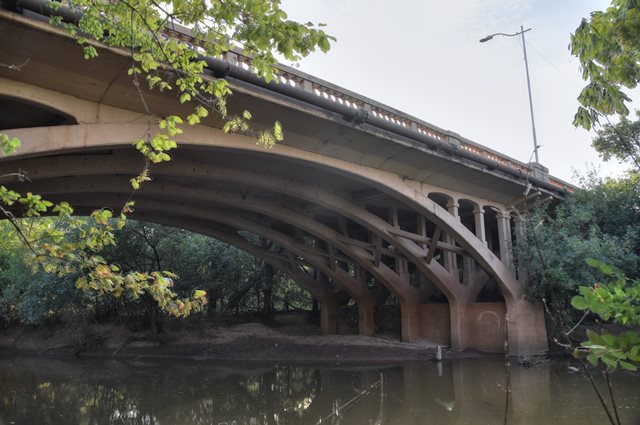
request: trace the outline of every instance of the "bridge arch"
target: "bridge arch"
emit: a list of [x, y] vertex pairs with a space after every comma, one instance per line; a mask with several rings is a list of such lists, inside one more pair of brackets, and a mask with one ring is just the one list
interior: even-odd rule
[[[507, 266], [491, 252], [482, 240], [461, 222], [457, 214], [459, 205], [452, 199], [443, 207], [422, 192], [418, 183], [379, 169], [355, 164], [315, 152], [298, 149], [290, 145], [279, 145], [269, 151], [256, 147], [252, 138], [236, 135], [228, 135], [217, 129], [206, 127], [187, 128], [181, 139], [182, 150], [212, 154], [229, 153], [258, 156], [312, 170], [316, 177], [327, 177], [349, 183], [373, 188], [384, 194], [397, 205], [417, 216], [416, 232], [408, 231], [380, 217], [341, 193], [334, 193], [315, 180], [275, 177], [268, 166], [258, 170], [238, 170], [198, 158], [180, 159], [180, 149], [174, 162], [157, 166], [153, 173], [173, 178], [209, 180], [222, 184], [248, 186], [275, 193], [337, 214], [338, 219], [356, 223], [368, 232], [369, 241], [355, 239], [374, 246], [374, 259], [368, 250], [355, 245], [346, 250], [355, 262], [364, 267], [401, 299], [404, 340], [414, 340], [417, 335], [416, 310], [420, 300], [406, 294], [417, 292], [409, 284], [408, 274], [412, 264], [446, 295], [450, 302], [451, 344], [456, 349], [465, 349], [465, 305], [473, 301], [476, 285], [465, 285], [453, 271], [458, 269], [450, 264], [444, 267], [433, 260], [432, 246], [448, 249], [453, 259], [459, 253], [465, 253], [477, 263], [482, 272], [495, 280], [504, 296], [508, 311], [514, 314], [520, 309], [521, 287]], [[21, 167], [30, 170], [33, 181], [52, 179], [64, 176], [103, 176], [134, 173], [140, 169], [140, 159], [132, 152], [122, 155], [121, 148], [128, 147], [130, 141], [143, 136], [149, 125], [129, 121], [105, 124], [82, 124], [71, 126], [21, 129], [11, 132], [25, 142], [20, 155], [0, 161], [0, 168], [11, 167], [14, 160], [20, 160]], [[390, 247], [402, 255], [388, 258], [386, 263], [375, 258], [375, 252], [389, 252]], [[117, 162], [101, 163], [100, 153], [120, 155]], [[433, 233], [428, 236], [421, 220], [426, 220], [434, 227]], [[509, 337], [518, 346], [518, 329], [515, 325]], [[345, 247], [345, 242], [336, 237], [334, 245]], [[450, 239], [443, 238], [441, 246], [438, 241], [443, 233]], [[303, 208], [297, 212], [304, 216]]]
[[[431, 282], [444, 288], [451, 303], [451, 334], [453, 339], [458, 335], [457, 330], [463, 327], [463, 305], [474, 297], [464, 294], [469, 291], [456, 280], [452, 280], [446, 269], [434, 262], [430, 264], [423, 261], [428, 255], [427, 241], [413, 240], [414, 235], [408, 235], [406, 231], [397, 231], [392, 224], [372, 214], [337, 195], [323, 190], [319, 186], [298, 181], [275, 179], [259, 172], [248, 173], [235, 171], [228, 168], [207, 166], [206, 161], [190, 159], [181, 160], [178, 153], [176, 161], [158, 166], [154, 172], [159, 173], [161, 177], [211, 179], [222, 183], [254, 185], [266, 190], [279, 192], [309, 202], [321, 201], [321, 206], [337, 211], [348, 219], [361, 224], [382, 240], [399, 250], [430, 277]], [[92, 176], [103, 181], [107, 175], [130, 175], [138, 170], [140, 165], [139, 160], [132, 151], [125, 156], [120, 149], [122, 144], [105, 145], [116, 148], [112, 151], [120, 155], [116, 161], [106, 162], [97, 155], [86, 155], [39, 158], [23, 161], [24, 167], [31, 172], [31, 177], [35, 182], [50, 180], [63, 176]], [[374, 267], [374, 273], [378, 273], [378, 278], [387, 283], [391, 290], [395, 287], [388, 282], [397, 280], [402, 267], [396, 263], [386, 267], [388, 270], [381, 275], [379, 270]], [[416, 301], [403, 305], [403, 324], [409, 324], [416, 315]], [[372, 270], [370, 255], [364, 250], [356, 250], [352, 249], [351, 253], [358, 264], [364, 264]], [[410, 326], [403, 331], [406, 340], [416, 339], [416, 330]], [[74, 150], [78, 147], [69, 142], [57, 144], [59, 151]], [[245, 150], [237, 147], [217, 146], [214, 152], [225, 151], [241, 152]], [[331, 170], [342, 177], [351, 177], [346, 169]], [[444, 218], [448, 213], [433, 206], [432, 216], [440, 214]], [[184, 149], [202, 149], [202, 145], [182, 144]], [[451, 341], [454, 347], [464, 347], [464, 338], [460, 337], [460, 342]], [[271, 156], [271, 152], [258, 151], [253, 147], [248, 152], [264, 154]], [[83, 132], [84, 137], [90, 139], [95, 137], [88, 129]], [[312, 165], [318, 169], [327, 169], [324, 164], [316, 163]], [[128, 190], [126, 183], [118, 189], [124, 193]], [[33, 155], [37, 153], [28, 145], [26, 151]], [[517, 293], [511, 291], [507, 297], [517, 298]], [[42, 134], [42, 129], [30, 129], [37, 134]], [[47, 189], [43, 187], [43, 193], [47, 193]], [[286, 161], [293, 161], [288, 156]], [[355, 180], [363, 181], [361, 177]], [[505, 286], [509, 290], [513, 287]], [[469, 229], [463, 229], [470, 233]]]
[[57, 109], [50, 106], [45, 103], [38, 102], [30, 99], [8, 94], [2, 94], [2, 90], [0, 90], [0, 129], [6, 130], [20, 128], [46, 127], [78, 124], [78, 121], [71, 115], [62, 110]]
[[[446, 233], [450, 235], [484, 267], [493, 273], [508, 296], [520, 294], [520, 286], [509, 273], [508, 269], [467, 229], [451, 214], [432, 200], [425, 197], [409, 182], [405, 181], [399, 176], [369, 167], [359, 166], [336, 159], [282, 145], [267, 151], [256, 145], [252, 139], [245, 136], [224, 134], [221, 130], [205, 127], [186, 128], [181, 140], [184, 146], [192, 146], [200, 148], [204, 146], [263, 154], [275, 157], [280, 156], [289, 161], [300, 161], [312, 168], [328, 170], [335, 174], [375, 187], [423, 215]], [[62, 151], [82, 149], [87, 146], [94, 148], [109, 148], [128, 147], [131, 141], [143, 136], [148, 130], [148, 124], [85, 124], [76, 126], [56, 128], [40, 128], [13, 131], [23, 142], [21, 156], [43, 154], [51, 155]], [[304, 185], [297, 181], [298, 188], [306, 186], [313, 190], [312, 185]], [[292, 185], [281, 185], [283, 190], [291, 189]], [[397, 236], [389, 235], [390, 240], [398, 240]], [[406, 245], [407, 238], [397, 245]], [[258, 179], [255, 184], [262, 183]]]
[[[295, 211], [297, 226], [279, 220], [279, 226], [291, 226], [293, 234], [304, 231], [301, 220], [307, 216], [306, 226], [318, 230], [318, 225], [331, 229], [330, 237], [318, 241], [332, 258], [330, 264], [349, 265], [345, 271], [353, 279], [359, 266], [391, 288], [395, 286], [409, 292], [436, 286], [446, 292], [450, 304], [451, 342], [456, 350], [469, 345], [466, 330], [478, 317], [470, 306], [486, 280], [493, 280], [505, 298], [507, 331], [511, 353], [541, 352], [546, 348], [544, 322], [538, 313], [543, 309], [524, 304], [522, 279], [517, 279], [508, 248], [518, 230], [516, 217], [507, 212], [532, 190], [560, 198], [567, 192], [567, 184], [549, 176], [542, 166], [521, 163], [451, 132], [316, 78], [279, 65], [278, 70], [287, 84], [269, 84], [236, 65], [251, 59], [231, 51], [222, 58], [207, 58], [206, 81], [215, 78], [216, 69], [224, 68], [234, 94], [231, 109], [252, 111], [254, 128], [269, 128], [277, 118], [287, 131], [285, 142], [267, 152], [256, 146], [252, 138], [221, 132], [222, 121], [210, 115], [202, 124], [183, 133], [175, 163], [154, 168], [155, 176], [165, 176], [170, 184], [205, 186], [253, 196], [265, 195], [274, 204], [264, 218], [277, 221], [275, 206]], [[52, 105], [79, 124], [58, 126], [43, 122], [8, 132], [25, 142], [18, 156], [0, 159], [0, 169], [29, 165], [35, 181], [78, 175], [97, 183], [120, 170], [126, 174], [139, 169], [140, 157], [119, 155], [126, 167], [112, 161], [103, 166], [97, 162], [153, 129], [159, 116], [191, 113], [191, 106], [180, 104], [174, 95], [132, 88], [129, 74], [130, 51], [98, 45], [99, 59], [85, 61], [75, 40], [46, 21], [47, 10], [23, 3], [19, 8], [4, 8], [0, 14], [0, 34], [9, 36], [14, 42], [0, 45], [1, 56], [27, 60], [29, 66], [19, 73], [9, 67], [0, 68], [0, 96], [12, 96], [42, 105]], [[233, 173], [244, 163], [209, 160], [211, 156], [232, 154], [243, 159], [259, 155], [262, 161], [253, 161], [239, 173]], [[26, 160], [43, 156], [64, 168], [53, 174]], [[427, 195], [438, 192], [449, 196], [448, 202], [439, 204]], [[465, 198], [476, 203], [472, 206], [473, 226]], [[198, 152], [189, 159], [182, 158], [182, 151]], [[228, 198], [215, 208], [233, 205]], [[416, 309], [416, 303], [406, 303], [405, 310]], [[178, 30], [179, 37], [189, 40], [191, 36]], [[218, 167], [210, 179], [210, 164]], [[198, 196], [187, 202], [198, 206]], [[198, 221], [192, 214], [182, 219]], [[342, 253], [338, 241], [349, 253]], [[172, 168], [180, 161], [182, 169]]]
[[[321, 310], [321, 328], [324, 334], [333, 334], [337, 333], [338, 306], [345, 304], [351, 296], [341, 289], [334, 290], [326, 276], [316, 270], [315, 275], [309, 274], [295, 264], [289, 253], [279, 254], [268, 249], [257, 245], [241, 235], [238, 229], [228, 226], [223, 226], [209, 221], [166, 215], [166, 211], [162, 214], [147, 213], [139, 213], [134, 211], [131, 217], [147, 222], [170, 226], [176, 226], [190, 231], [208, 236], [233, 246], [261, 260], [295, 281], [299, 285], [319, 301]], [[79, 209], [88, 214], [96, 207], [85, 208]]]
[[[253, 253], [260, 251], [263, 258], [268, 258], [273, 265], [284, 271], [295, 279], [302, 278], [303, 287], [325, 304], [327, 308], [336, 309], [339, 301], [327, 292], [326, 282], [309, 285], [309, 277], [303, 270], [302, 265], [309, 265], [315, 270], [336, 284], [357, 303], [359, 314], [359, 328], [360, 334], [369, 336], [375, 333], [374, 310], [389, 294], [381, 285], [371, 289], [359, 273], [353, 276], [333, 262], [326, 253], [300, 242], [294, 237], [260, 222], [261, 216], [251, 216], [239, 209], [228, 209], [235, 205], [222, 203], [222, 207], [185, 202], [168, 201], [156, 193], [149, 193], [138, 199], [136, 209], [144, 212], [134, 211], [135, 217], [162, 224], [176, 225], [215, 237], [220, 236], [224, 240]], [[87, 211], [107, 205], [116, 208], [127, 198], [126, 192], [115, 189], [110, 183], [108, 189], [97, 192], [75, 187], [65, 191], [63, 196], [50, 192], [54, 199], [59, 197], [68, 200]], [[282, 247], [288, 253], [279, 258], [252, 244], [237, 233], [242, 230], [257, 235]], [[336, 260], [355, 262], [341, 253], [336, 253]], [[378, 274], [377, 278], [384, 278], [385, 274]], [[329, 316], [336, 316], [334, 311]], [[88, 185], [95, 189], [96, 185]], [[193, 226], [194, 221], [198, 226]]]

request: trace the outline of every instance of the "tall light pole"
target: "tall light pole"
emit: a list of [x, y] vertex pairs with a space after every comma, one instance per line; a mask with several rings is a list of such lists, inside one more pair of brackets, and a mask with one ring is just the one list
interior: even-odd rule
[[534, 115], [532, 98], [529, 71], [526, 48], [525, 37], [525, 32], [531, 31], [531, 28], [525, 29], [521, 24], [521, 31], [512, 34], [502, 33], [497, 33], [489, 35], [479, 40], [482, 43], [486, 42], [499, 35], [501, 36], [512, 37], [521, 35], [522, 39], [522, 43], [525, 65], [526, 76], [529, 102], [534, 149], [535, 158], [535, 162], [539, 164], [538, 150], [538, 146], [536, 134]]

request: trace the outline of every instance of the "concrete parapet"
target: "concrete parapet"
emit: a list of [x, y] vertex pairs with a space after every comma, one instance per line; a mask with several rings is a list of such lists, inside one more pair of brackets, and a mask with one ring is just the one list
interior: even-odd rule
[[549, 169], [545, 167], [541, 164], [536, 162], [531, 162], [528, 167], [532, 170], [533, 174], [533, 178], [534, 177], [543, 181], [549, 181]]

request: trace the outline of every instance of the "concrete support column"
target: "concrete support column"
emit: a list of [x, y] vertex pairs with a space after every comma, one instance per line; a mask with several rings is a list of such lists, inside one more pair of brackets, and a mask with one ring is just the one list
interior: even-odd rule
[[516, 243], [520, 243], [524, 240], [525, 230], [525, 221], [519, 216], [513, 216], [514, 225], [515, 229], [515, 237]]
[[487, 244], [484, 216], [484, 211], [481, 206], [473, 211], [475, 221], [475, 225], [476, 237], [486, 244]]
[[473, 258], [468, 256], [463, 256], [463, 283], [466, 287], [471, 283], [471, 279], [474, 274], [475, 270], [475, 262]]
[[511, 268], [512, 267], [511, 246], [511, 239], [510, 216], [507, 212], [503, 211], [498, 211], [496, 214], [498, 231], [499, 241], [500, 257], [502, 262], [506, 265]]
[[320, 302], [321, 326], [321, 332], [324, 334], [329, 335], [338, 334], [338, 303], [333, 300], [325, 299]]
[[[520, 244], [523, 243], [525, 236], [525, 221], [519, 216], [514, 216], [513, 218], [515, 225], [515, 236], [516, 244]], [[522, 261], [517, 261], [518, 265], [516, 272], [518, 280], [522, 282], [526, 281], [527, 272], [524, 266]]]
[[417, 340], [418, 336], [418, 303], [411, 301], [400, 301], [401, 317], [401, 324], [402, 342], [413, 342]]
[[406, 282], [407, 286], [410, 284], [409, 265], [408, 260], [404, 257], [398, 257], [395, 262], [395, 270], [401, 279]]
[[462, 351], [467, 348], [465, 328], [465, 304], [454, 300], [449, 300], [450, 318], [450, 326], [451, 348], [454, 351]]
[[[417, 218], [417, 234], [421, 236], [426, 238], [427, 234], [426, 220], [425, 217], [418, 213]], [[423, 243], [419, 244], [421, 248], [425, 248], [427, 244]]]
[[544, 314], [544, 310], [541, 303], [530, 303], [523, 297], [516, 300], [506, 300], [507, 304], [507, 315], [506, 319], [507, 329], [507, 335], [509, 346], [509, 354], [512, 356], [527, 355], [542, 355], [548, 353], [548, 345]]
[[375, 320], [374, 318], [375, 306], [374, 302], [370, 301], [363, 301], [357, 300], [358, 308], [359, 320], [358, 324], [359, 330], [359, 335], [368, 336], [373, 336], [375, 333]]
[[398, 228], [399, 228], [398, 210], [396, 207], [390, 207], [388, 213], [388, 221], [393, 227]]
[[451, 201], [446, 204], [448, 212], [459, 220], [459, 204], [455, 201]]
[[[444, 263], [445, 267], [450, 273], [455, 275], [457, 280], [459, 279], [458, 275], [457, 258], [453, 252], [447, 251], [444, 254]], [[451, 215], [453, 215], [458, 221], [460, 220], [459, 213], [459, 204], [454, 201], [450, 201], [447, 205], [447, 209]], [[454, 239], [449, 235], [445, 233], [443, 236], [443, 241], [448, 244], [455, 245]]]

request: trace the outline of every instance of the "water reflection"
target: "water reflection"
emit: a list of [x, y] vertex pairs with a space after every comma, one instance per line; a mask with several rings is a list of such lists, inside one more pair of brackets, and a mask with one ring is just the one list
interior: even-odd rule
[[[216, 425], [363, 424], [367, 425], [488, 424], [504, 423], [507, 379], [503, 362], [499, 360], [459, 360], [440, 364], [424, 363], [382, 368], [313, 368], [279, 367], [239, 369], [213, 366], [211, 362], [104, 360], [80, 360], [68, 361], [37, 358], [2, 358], [0, 362], [0, 425]], [[512, 393], [507, 414], [509, 424], [579, 424], [602, 423], [606, 420], [588, 383], [577, 373], [568, 373], [567, 364], [538, 365], [528, 369], [513, 366], [511, 378]], [[640, 389], [638, 376], [619, 372], [613, 377], [623, 422], [629, 424], [640, 423]]]

